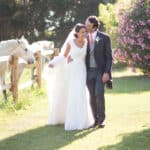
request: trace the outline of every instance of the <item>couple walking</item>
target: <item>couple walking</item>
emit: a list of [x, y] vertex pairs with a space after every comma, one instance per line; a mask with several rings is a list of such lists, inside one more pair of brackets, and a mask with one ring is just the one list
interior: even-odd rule
[[109, 37], [103, 33], [98, 30], [99, 24], [98, 18], [95, 16], [89, 16], [86, 20], [86, 24], [76, 24], [72, 31], [69, 34], [67, 38], [62, 47], [60, 54], [50, 61], [47, 70], [46, 82], [47, 88], [47, 93], [49, 98], [50, 104], [50, 115], [49, 124], [53, 125], [60, 124], [64, 124], [66, 130], [80, 130], [88, 128], [92, 126], [94, 127], [98, 126], [100, 127], [104, 127], [105, 113], [105, 107], [104, 88], [105, 84], [112, 85], [108, 83], [110, 83], [111, 77], [112, 53], [110, 41]]

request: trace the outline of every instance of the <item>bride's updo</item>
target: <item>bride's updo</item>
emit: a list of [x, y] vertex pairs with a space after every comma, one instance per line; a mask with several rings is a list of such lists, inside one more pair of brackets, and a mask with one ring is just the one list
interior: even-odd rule
[[74, 28], [75, 33], [74, 34], [75, 38], [78, 38], [77, 34], [82, 28], [86, 28], [87, 27], [83, 24], [79, 23], [77, 23]]

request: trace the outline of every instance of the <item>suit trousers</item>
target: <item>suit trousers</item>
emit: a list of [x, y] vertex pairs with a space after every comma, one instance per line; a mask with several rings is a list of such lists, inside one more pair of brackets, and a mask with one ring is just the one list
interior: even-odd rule
[[95, 121], [95, 123], [100, 124], [105, 120], [105, 105], [104, 88], [104, 83], [102, 81], [102, 76], [100, 72], [99, 73], [97, 69], [90, 69], [87, 74], [87, 86], [89, 91], [90, 97], [90, 101], [93, 114]]

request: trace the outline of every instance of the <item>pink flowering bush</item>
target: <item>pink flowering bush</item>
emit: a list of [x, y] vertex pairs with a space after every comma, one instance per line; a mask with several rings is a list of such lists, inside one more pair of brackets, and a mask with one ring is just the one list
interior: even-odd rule
[[132, 66], [140, 68], [144, 73], [150, 73], [150, 16], [150, 1], [146, 0], [138, 0], [138, 2], [136, 2], [131, 11], [130, 11], [123, 13], [122, 14], [118, 29], [118, 36], [117, 40], [118, 44], [118, 49], [115, 50], [113, 56], [114, 57], [114, 61], [125, 62]]

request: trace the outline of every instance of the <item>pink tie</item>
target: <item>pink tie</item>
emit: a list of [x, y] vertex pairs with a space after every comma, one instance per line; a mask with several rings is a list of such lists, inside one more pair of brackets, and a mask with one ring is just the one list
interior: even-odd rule
[[89, 35], [90, 45], [93, 45], [94, 43], [93, 37], [91, 32]]

